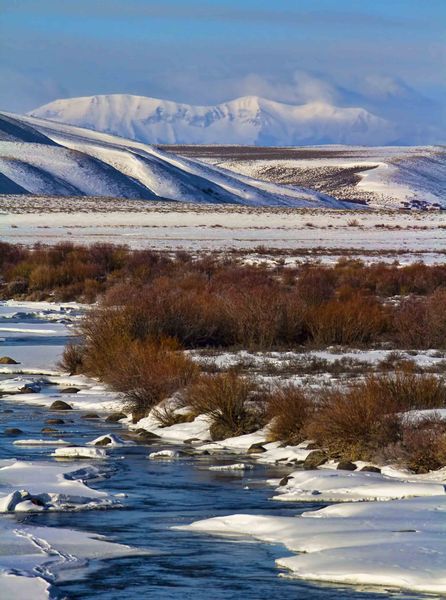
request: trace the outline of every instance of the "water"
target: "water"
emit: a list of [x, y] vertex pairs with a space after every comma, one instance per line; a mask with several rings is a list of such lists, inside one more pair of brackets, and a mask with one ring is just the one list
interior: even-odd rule
[[[109, 600], [138, 600], [142, 598], [194, 600], [227, 600], [238, 599], [267, 600], [271, 598], [321, 600], [343, 598], [369, 600], [389, 596], [408, 599], [420, 596], [380, 591], [369, 591], [318, 585], [282, 577], [274, 564], [274, 559], [291, 554], [283, 546], [266, 544], [240, 539], [236, 540], [172, 530], [173, 526], [213, 516], [236, 513], [294, 515], [306, 510], [320, 508], [320, 504], [294, 504], [286, 506], [270, 501], [271, 489], [264, 484], [266, 478], [280, 476], [281, 472], [271, 468], [259, 466], [245, 474], [210, 471], [206, 468], [217, 461], [213, 457], [194, 457], [173, 461], [151, 461], [146, 459], [149, 449], [147, 445], [110, 450], [112, 471], [107, 479], [93, 485], [112, 493], [126, 492], [123, 509], [98, 511], [49, 513], [17, 516], [18, 520], [28, 524], [87, 530], [133, 546], [154, 549], [160, 554], [102, 561], [79, 579], [59, 583], [55, 587], [59, 598], [82, 600], [105, 598]], [[38, 437], [49, 413], [46, 409], [3, 402], [3, 408], [14, 412], [0, 412], [0, 427], [19, 427], [30, 437]], [[83, 443], [111, 430], [120, 433], [121, 426], [97, 421], [82, 420], [79, 413], [74, 411], [62, 416], [68, 423], [61, 427], [63, 438], [76, 443]], [[49, 452], [48, 448], [12, 446], [12, 439], [0, 436], [0, 458], [15, 457], [30, 460], [46, 458]], [[150, 451], [166, 447], [154, 444]]]
[[[269, 478], [280, 477], [285, 473], [278, 469], [255, 464], [254, 470], [244, 472], [218, 472], [207, 470], [211, 464], [234, 461], [206, 456], [196, 456], [174, 461], [147, 461], [148, 452], [167, 447], [155, 444], [150, 447], [142, 446], [109, 449], [111, 470], [107, 479], [90, 485], [111, 493], [127, 493], [122, 509], [97, 511], [21, 514], [14, 516], [18, 521], [33, 525], [84, 530], [97, 533], [117, 542], [158, 551], [156, 555], [136, 556], [97, 562], [84, 571], [70, 572], [70, 581], [58, 581], [54, 586], [56, 598], [78, 600], [106, 599], [111, 600], [139, 600], [147, 598], [159, 600], [271, 600], [326, 600], [330, 599], [371, 600], [389, 597], [407, 600], [423, 596], [384, 590], [370, 590], [315, 584], [285, 577], [275, 566], [274, 560], [292, 554], [281, 545], [264, 544], [247, 539], [232, 539], [174, 530], [170, 527], [214, 516], [238, 513], [277, 515], [294, 515], [324, 506], [316, 503], [286, 504], [271, 501], [272, 490], [264, 481]], [[0, 433], [7, 427], [17, 427], [23, 430], [26, 438], [41, 438], [41, 430], [50, 414], [47, 409], [2, 400], [0, 410]], [[61, 416], [66, 422], [55, 435], [76, 444], [83, 444], [107, 432], [125, 433], [121, 425], [106, 423], [100, 420], [82, 420], [80, 412], [72, 411]], [[27, 460], [46, 460], [51, 450], [47, 447], [19, 447], [13, 445], [14, 438], [0, 435], [0, 458], [17, 458]], [[8, 337], [8, 345], [44, 345], [60, 343], [59, 339], [16, 334]]]

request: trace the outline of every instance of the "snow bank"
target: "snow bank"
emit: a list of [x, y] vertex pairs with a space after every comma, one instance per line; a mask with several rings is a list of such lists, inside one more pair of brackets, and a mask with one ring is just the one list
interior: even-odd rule
[[96, 446], [119, 447], [133, 445], [136, 443], [130, 440], [125, 440], [114, 434], [108, 433], [97, 438], [86, 444], [89, 446]]
[[23, 439], [21, 440], [17, 440], [13, 442], [14, 445], [21, 446], [63, 446], [68, 445], [71, 443], [61, 439], [52, 440], [50, 439]]
[[210, 424], [209, 420], [204, 414], [197, 417], [191, 422], [181, 423], [167, 427], [160, 427], [158, 421], [151, 415], [140, 420], [135, 424], [128, 423], [131, 429], [144, 429], [155, 434], [166, 441], [177, 442], [183, 442], [188, 439], [195, 439], [203, 441], [210, 440], [210, 435], [209, 428]]
[[414, 591], [438, 593], [446, 592], [446, 495], [444, 495], [382, 503], [370, 503], [334, 505], [318, 511], [307, 512], [297, 517], [280, 517], [245, 515], [241, 514], [204, 520], [177, 529], [224, 535], [249, 536], [265, 542], [282, 543], [290, 550], [301, 554], [277, 560], [278, 566], [288, 569], [298, 578], [346, 584], [401, 587]]
[[73, 446], [68, 446], [70, 447], [56, 448], [55, 451], [50, 455], [56, 458], [68, 458], [73, 459], [77, 458], [96, 459], [103, 459], [108, 457], [107, 453], [104, 449], [95, 447]]
[[353, 472], [322, 469], [321, 470], [295, 471], [290, 474], [287, 484], [280, 487], [274, 499], [282, 501], [316, 501], [327, 502], [377, 500], [387, 500], [405, 498], [415, 496], [432, 496], [444, 494], [446, 489], [442, 483], [415, 481], [404, 481], [378, 473], [368, 472]]
[[15, 460], [1, 460], [0, 465], [0, 512], [55, 510], [78, 510], [118, 506], [119, 504], [115, 499], [109, 498], [106, 493], [88, 487], [85, 482], [88, 478], [96, 478], [100, 472], [95, 468], [87, 466], [81, 470], [45, 462], [31, 462]]
[[108, 541], [104, 537], [91, 533], [53, 527], [33, 527], [20, 524], [14, 521], [3, 519], [0, 523], [0, 598], [13, 598], [17, 600], [41, 600], [51, 597], [51, 581], [57, 580], [63, 571], [63, 579], [77, 578], [76, 570], [85, 568], [89, 561], [128, 556], [154, 554], [146, 549], [140, 549]]
[[0, 380], [0, 392], [7, 394], [16, 394], [25, 392], [34, 393], [39, 393], [42, 385], [45, 381], [22, 377], [15, 377], [15, 378]]

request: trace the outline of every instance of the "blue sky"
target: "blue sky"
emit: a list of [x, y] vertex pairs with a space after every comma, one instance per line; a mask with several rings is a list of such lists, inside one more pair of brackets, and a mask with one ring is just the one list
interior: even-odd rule
[[0, 0], [0, 49], [1, 65], [0, 108], [20, 113], [57, 98], [108, 93], [138, 94], [194, 103], [214, 103], [243, 95], [256, 94], [291, 103], [323, 99], [341, 105], [361, 105], [387, 117], [400, 110], [398, 117], [409, 124], [414, 118], [431, 119], [430, 127], [444, 125], [446, 86], [446, 0], [113, 0]]

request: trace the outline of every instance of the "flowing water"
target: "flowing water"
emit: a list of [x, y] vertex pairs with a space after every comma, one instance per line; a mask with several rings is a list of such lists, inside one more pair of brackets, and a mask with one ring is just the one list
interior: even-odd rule
[[[15, 515], [18, 521], [33, 525], [84, 530], [101, 534], [114, 541], [158, 551], [155, 555], [135, 556], [98, 562], [70, 575], [70, 579], [56, 582], [54, 589], [56, 598], [78, 599], [137, 600], [148, 598], [159, 600], [207, 600], [332, 599], [371, 600], [390, 596], [407, 599], [421, 596], [384, 590], [374, 591], [344, 587], [319, 585], [288, 578], [275, 567], [274, 559], [292, 554], [282, 546], [255, 542], [251, 540], [216, 537], [184, 531], [175, 531], [170, 527], [213, 516], [237, 513], [291, 515], [321, 507], [317, 503], [285, 504], [271, 501], [272, 489], [264, 482], [267, 478], [283, 476], [283, 471], [255, 464], [253, 471], [240, 472], [209, 471], [209, 465], [234, 462], [230, 458], [203, 456], [193, 456], [171, 461], [147, 460], [148, 452], [167, 447], [155, 443], [151, 446], [130, 446], [108, 450], [110, 458], [106, 463], [110, 470], [106, 479], [89, 484], [113, 494], [126, 493], [122, 509], [76, 512], [52, 512]], [[49, 415], [48, 408], [23, 405], [20, 401], [3, 400], [0, 412], [0, 433], [7, 427], [18, 427], [30, 438], [42, 438], [40, 431]], [[81, 445], [107, 432], [125, 434], [123, 427], [98, 420], [84, 420], [80, 411], [71, 411], [63, 415], [65, 422], [56, 436]], [[47, 448], [13, 446], [13, 439], [0, 434], [0, 458], [16, 458], [30, 460], [47, 459], [51, 450]]]

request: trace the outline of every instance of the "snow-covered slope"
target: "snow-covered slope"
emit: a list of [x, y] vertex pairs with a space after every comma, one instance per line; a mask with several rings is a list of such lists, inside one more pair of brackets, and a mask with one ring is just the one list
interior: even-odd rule
[[339, 199], [366, 202], [370, 207], [383, 208], [446, 208], [446, 146], [391, 146], [381, 147], [329, 146], [264, 149], [221, 147], [180, 147], [178, 151], [192, 157], [199, 157], [210, 164], [252, 177], [282, 184], [298, 185], [321, 191]]
[[[282, 206], [333, 207], [338, 208], [349, 206], [322, 193], [294, 186], [284, 186], [269, 182], [261, 181], [154, 148], [144, 144], [89, 130], [35, 118], [6, 115], [6, 128], [16, 127], [14, 141], [0, 141], [0, 193], [15, 193], [8, 190], [15, 185], [32, 194], [108, 196], [147, 199], [168, 199], [186, 202], [236, 203], [257, 206]], [[34, 135], [39, 142], [28, 141], [29, 137]], [[44, 144], [41, 139], [48, 139], [50, 143]], [[20, 139], [20, 129], [24, 132]]]
[[31, 111], [30, 115], [113, 134], [147, 143], [174, 144], [235, 144], [277, 146], [308, 144], [363, 144], [372, 145], [393, 143], [399, 135], [389, 122], [361, 108], [341, 108], [325, 102], [313, 102], [296, 106], [281, 103], [254, 96], [243, 97], [213, 106], [196, 106], [138, 96], [115, 94], [57, 100]]

